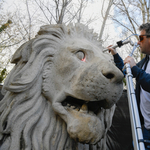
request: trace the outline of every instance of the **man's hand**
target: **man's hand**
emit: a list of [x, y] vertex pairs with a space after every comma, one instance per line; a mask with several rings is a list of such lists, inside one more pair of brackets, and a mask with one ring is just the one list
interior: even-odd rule
[[127, 56], [124, 61], [124, 64], [129, 63], [131, 68], [134, 66], [136, 66], [136, 64], [134, 60], [131, 56]]
[[111, 45], [107, 47], [109, 50], [109, 54], [111, 51], [112, 56], [113, 55], [117, 54], [116, 49], [112, 48], [113, 45]]

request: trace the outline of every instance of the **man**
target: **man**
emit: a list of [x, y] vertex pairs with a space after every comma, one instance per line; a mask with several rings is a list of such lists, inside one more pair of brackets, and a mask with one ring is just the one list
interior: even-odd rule
[[[149, 62], [150, 56], [150, 23], [145, 23], [147, 24], [142, 24], [139, 28], [140, 32], [138, 44], [140, 47], [142, 53], [146, 54], [146, 57], [136, 64], [133, 58], [129, 56], [125, 58], [124, 63], [123, 61], [116, 51], [115, 49], [111, 48], [111, 46], [108, 47], [109, 50], [114, 57], [114, 60], [117, 66], [121, 71], [122, 69], [124, 64], [129, 63], [130, 65], [133, 76], [134, 77], [136, 78], [136, 92], [135, 92], [138, 105], [139, 109], [140, 116], [141, 122], [144, 126], [143, 132], [143, 136], [145, 140], [150, 140], [150, 60]], [[150, 150], [150, 144], [145, 144], [146, 150]]]

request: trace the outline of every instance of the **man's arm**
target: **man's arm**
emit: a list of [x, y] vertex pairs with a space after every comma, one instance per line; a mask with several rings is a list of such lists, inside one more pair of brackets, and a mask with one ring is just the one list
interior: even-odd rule
[[122, 71], [122, 69], [124, 65], [123, 60], [122, 59], [116, 51], [116, 49], [112, 48], [112, 45], [111, 45], [106, 48], [108, 48], [110, 53], [113, 55], [114, 59], [114, 61], [117, 67]]
[[140, 67], [135, 66], [131, 68], [133, 76], [137, 79], [136, 80], [137, 84], [140, 84], [143, 89], [148, 92], [150, 92], [150, 74], [146, 73], [144, 70], [139, 68]]
[[122, 71], [124, 64], [122, 59], [119, 55], [118, 53], [114, 55], [113, 54], [114, 60], [114, 61], [117, 67]]
[[148, 92], [150, 92], [150, 74], [145, 72], [144, 70], [139, 68], [136, 64], [133, 58], [129, 56], [126, 58], [125, 57], [124, 64], [129, 63], [130, 65], [133, 76], [134, 78], [135, 76], [137, 84], [140, 84], [143, 89]]

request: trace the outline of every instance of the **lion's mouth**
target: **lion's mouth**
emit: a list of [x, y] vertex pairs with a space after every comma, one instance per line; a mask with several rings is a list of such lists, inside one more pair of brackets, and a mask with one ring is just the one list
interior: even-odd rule
[[61, 116], [65, 121], [67, 125], [67, 131], [72, 139], [79, 142], [84, 143], [96, 144], [98, 142], [104, 137], [106, 133], [108, 128], [110, 127], [111, 121], [110, 119], [112, 118], [110, 114], [113, 113], [115, 107], [111, 107], [110, 109], [105, 109], [107, 108], [111, 106], [111, 105], [107, 100], [107, 99], [96, 101], [88, 101], [77, 99], [73, 97], [69, 96], [67, 96], [65, 100], [60, 103], [55, 104], [58, 106], [59, 104], [59, 113]]
[[78, 99], [70, 96], [69, 96], [62, 102], [62, 106], [73, 109], [77, 111], [80, 111], [81, 109], [86, 111], [86, 112], [90, 114], [95, 114], [96, 116], [101, 109], [102, 108], [106, 108], [106, 100], [94, 101], [87, 102], [83, 100]]

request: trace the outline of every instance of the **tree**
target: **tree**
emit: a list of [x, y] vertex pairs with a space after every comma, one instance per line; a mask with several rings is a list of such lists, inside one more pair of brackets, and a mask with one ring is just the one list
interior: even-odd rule
[[[102, 8], [101, 13], [103, 18], [103, 22], [101, 28], [99, 36], [99, 39], [102, 40], [103, 32], [104, 32], [104, 28], [106, 24], [107, 19], [111, 8], [113, 4], [113, 0], [109, 0], [109, 2], [105, 13], [103, 15], [103, 8], [104, 8], [102, 5]], [[104, 6], [105, 1], [106, 0], [103, 0], [103, 4]]]
[[[1, 10], [2, 10], [0, 14], [0, 33], [1, 37], [0, 35], [0, 83], [2, 83], [6, 76], [8, 72], [11, 65], [9, 64], [10, 60], [10, 58], [14, 52], [14, 48], [15, 50], [21, 42], [23, 42], [25, 35], [26, 34], [22, 33], [22, 28], [19, 24], [19, 21], [16, 20], [16, 12], [11, 13], [7, 13], [3, 11], [3, 3], [1, 3]], [[21, 33], [23, 34], [20, 34]]]
[[35, 4], [36, 3], [39, 8], [41, 12], [44, 16], [44, 17], [43, 21], [45, 18], [49, 24], [54, 23], [54, 22], [58, 24], [62, 24], [64, 22], [64, 18], [66, 14], [67, 8], [72, 1], [73, 0], [53, 0], [51, 1], [51, 5], [49, 5], [49, 1], [46, 1], [34, 0]]
[[5, 67], [1, 72], [0, 75], [0, 83], [2, 83], [5, 78], [7, 74], [7, 71]]
[[[122, 34], [128, 36], [132, 34], [137, 34], [138, 32], [138, 27], [143, 23], [149, 22], [150, 21], [149, 6], [150, 2], [149, 4], [146, 0], [117, 0], [113, 2], [115, 13], [113, 16], [111, 16], [112, 19], [116, 25], [116, 29], [118, 25], [119, 26], [120, 26], [122, 30]], [[139, 58], [139, 55], [141, 59], [145, 56], [141, 53], [138, 53], [136, 57]], [[138, 37], [136, 35], [136, 37], [138, 41]]]
[[10, 26], [8, 25], [12, 23], [12, 21], [10, 20], [8, 20], [7, 23], [3, 24], [0, 28], [0, 33], [3, 31], [8, 27]]

